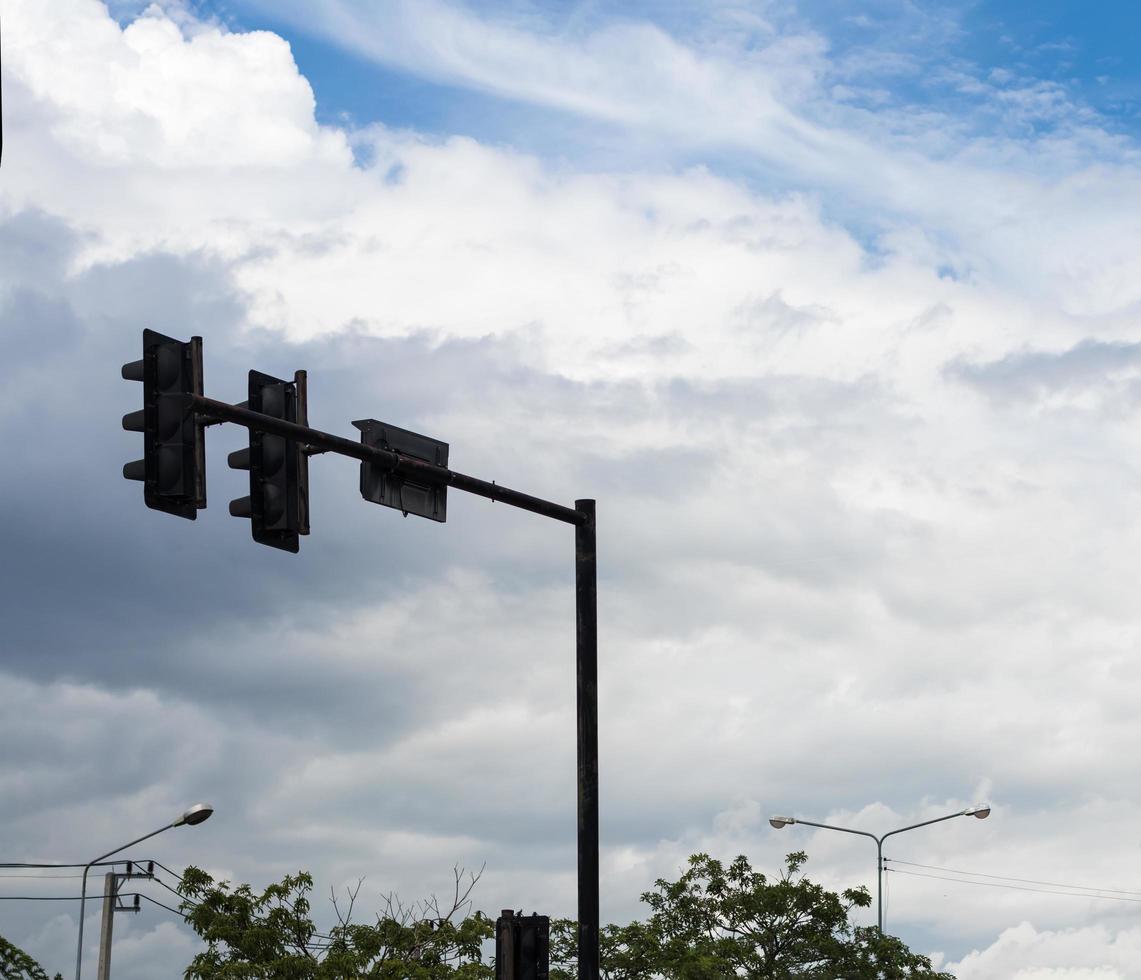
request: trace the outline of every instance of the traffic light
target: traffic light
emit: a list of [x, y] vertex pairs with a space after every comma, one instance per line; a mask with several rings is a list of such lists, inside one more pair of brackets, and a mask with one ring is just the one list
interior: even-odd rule
[[549, 917], [533, 914], [529, 916], [522, 916], [517, 919], [518, 927], [518, 952], [516, 960], [517, 980], [549, 980]]
[[[446, 522], [446, 485], [431, 485], [410, 479], [406, 476], [386, 470], [377, 464], [362, 462], [360, 469], [360, 492], [366, 500], [401, 510], [406, 515], [413, 514], [442, 522]], [[449, 447], [447, 443], [371, 419], [353, 421], [353, 425], [361, 431], [361, 443], [367, 446], [389, 450], [431, 463], [442, 468], [447, 468]]]
[[144, 458], [126, 464], [122, 469], [125, 478], [144, 482], [144, 500], [148, 507], [193, 520], [198, 509], [206, 507], [204, 437], [204, 426], [198, 420], [186, 396], [203, 394], [202, 341], [199, 336], [183, 343], [148, 329], [143, 331], [143, 359], [122, 365], [123, 379], [143, 382], [144, 389], [144, 409], [123, 416], [123, 429], [144, 433]]
[[[252, 538], [259, 543], [296, 553], [299, 549], [299, 535], [309, 534], [308, 503], [308, 458], [301, 443], [279, 435], [250, 428], [248, 448], [231, 453], [228, 458], [230, 468], [249, 470], [250, 495], [229, 502], [230, 515], [251, 519]], [[247, 408], [257, 413], [307, 426], [306, 377], [305, 371], [297, 371], [293, 382], [287, 382], [251, 369], [249, 373]]]
[[507, 908], [496, 921], [496, 980], [549, 980], [549, 917], [536, 914], [525, 916]]

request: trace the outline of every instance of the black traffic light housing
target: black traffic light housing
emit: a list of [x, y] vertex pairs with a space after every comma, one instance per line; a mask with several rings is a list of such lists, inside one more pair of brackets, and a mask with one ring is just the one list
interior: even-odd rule
[[202, 339], [194, 336], [189, 342], [182, 342], [147, 329], [143, 333], [143, 359], [122, 365], [122, 378], [142, 382], [144, 387], [144, 409], [123, 416], [123, 429], [144, 433], [144, 458], [126, 464], [122, 469], [125, 478], [144, 482], [144, 501], [148, 507], [193, 520], [198, 510], [206, 506], [204, 429], [186, 396], [203, 394]]
[[496, 980], [549, 980], [549, 917], [536, 914], [528, 916], [506, 909], [496, 921]]
[[[230, 515], [250, 518], [253, 539], [257, 542], [295, 553], [299, 551], [299, 535], [309, 534], [308, 479], [308, 458], [304, 446], [296, 440], [250, 428], [248, 448], [230, 454], [228, 460], [230, 468], [249, 470], [250, 495], [230, 501]], [[251, 411], [301, 425], [307, 425], [306, 373], [298, 370], [292, 383], [251, 369], [249, 373], [247, 406]]]

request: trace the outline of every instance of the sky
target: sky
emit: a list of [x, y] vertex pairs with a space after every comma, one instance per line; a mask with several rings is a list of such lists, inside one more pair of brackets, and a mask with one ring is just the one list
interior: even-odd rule
[[[142, 329], [203, 339], [206, 394], [241, 401], [247, 371], [308, 372], [310, 423], [352, 438], [351, 420], [372, 417], [448, 442], [453, 469], [568, 505], [587, 496], [598, 503], [602, 921], [645, 916], [639, 895], [700, 850], [775, 874], [788, 851], [807, 850], [809, 875], [832, 888], [875, 887], [875, 849], [863, 838], [801, 826], [773, 830], [772, 813], [879, 833], [990, 802], [987, 821], [956, 818], [889, 839], [886, 927], [963, 980], [1111, 980], [1141, 975], [1141, 808], [1137, 574], [1141, 543], [1141, 70], [1135, 5], [877, 2], [635, 4], [495, 2], [1, 0], [4, 151], [0, 171], [0, 433], [12, 450], [1, 472], [0, 861], [83, 861], [166, 823], [197, 799], [217, 807], [208, 823], [169, 831], [130, 854], [262, 886], [303, 868], [315, 875], [318, 918], [333, 919], [324, 897], [364, 878], [359, 908], [450, 893], [454, 866], [481, 872], [474, 908], [575, 913], [573, 532], [566, 526], [453, 491], [443, 525], [361, 501], [355, 462], [325, 455], [311, 460], [311, 533], [296, 556], [256, 545], [225, 507], [246, 479], [224, 463], [246, 434], [222, 425], [207, 432], [208, 507], [194, 523], [149, 510], [120, 467], [140, 454], [139, 436], [119, 426], [141, 397], [119, 366], [140, 356]], [[152, 904], [116, 921], [115, 972], [125, 980], [177, 978], [198, 945], [175, 916]], [[75, 953], [75, 903], [0, 900], [0, 933], [66, 975]], [[2, 875], [3, 895], [74, 896], [77, 880]], [[91, 908], [85, 962], [94, 970], [98, 908]]]

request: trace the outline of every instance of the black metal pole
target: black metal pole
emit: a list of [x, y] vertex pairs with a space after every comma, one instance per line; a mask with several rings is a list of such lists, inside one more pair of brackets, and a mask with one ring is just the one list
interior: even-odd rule
[[576, 526], [576, 610], [578, 830], [578, 980], [599, 980], [599, 870], [597, 648], [596, 531], [594, 499], [576, 500], [576, 510], [583, 518]]
[[188, 407], [206, 424], [224, 421], [303, 442], [308, 448], [375, 463], [432, 484], [446, 485], [576, 526], [576, 666], [577, 682], [578, 860], [579, 980], [599, 980], [599, 855], [597, 697], [597, 602], [595, 500], [579, 499], [573, 509], [392, 451], [368, 446], [335, 435], [199, 395], [187, 395]]
[[495, 483], [482, 480], [397, 452], [369, 446], [306, 426], [275, 418], [238, 406], [197, 395], [187, 395], [188, 406], [206, 423], [225, 421], [298, 441], [313, 449], [345, 456], [361, 461], [378, 463], [394, 472], [414, 477], [430, 484], [448, 486], [570, 524], [578, 524], [585, 519], [585, 514], [562, 505], [513, 490]]

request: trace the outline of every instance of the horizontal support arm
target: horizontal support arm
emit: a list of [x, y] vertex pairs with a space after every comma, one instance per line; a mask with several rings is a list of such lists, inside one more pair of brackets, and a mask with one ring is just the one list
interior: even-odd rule
[[925, 826], [967, 815], [965, 810], [924, 821], [901, 828], [889, 831], [882, 836], [882, 840], [886, 840], [888, 837]]
[[877, 842], [877, 846], [880, 842], [880, 838], [874, 834], [869, 832], [811, 821], [798, 818], [793, 818], [795, 823], [820, 828], [832, 830], [867, 837]]
[[447, 486], [577, 526], [585, 523], [587, 516], [580, 511], [466, 475], [393, 451], [367, 446], [361, 443], [224, 402], [192, 394], [186, 396], [191, 408], [202, 423], [229, 422], [296, 441], [322, 452], [330, 452], [381, 466], [387, 471], [403, 475], [432, 486]]

